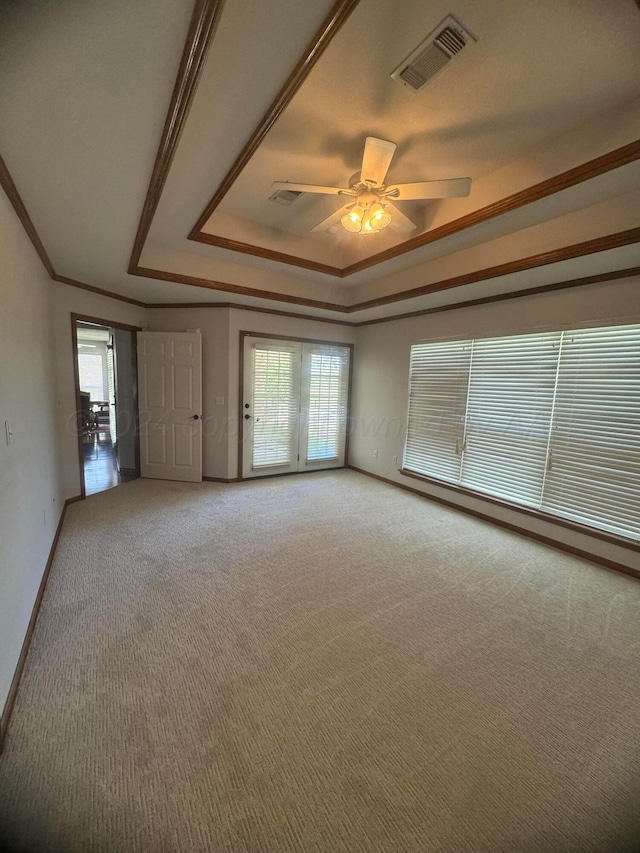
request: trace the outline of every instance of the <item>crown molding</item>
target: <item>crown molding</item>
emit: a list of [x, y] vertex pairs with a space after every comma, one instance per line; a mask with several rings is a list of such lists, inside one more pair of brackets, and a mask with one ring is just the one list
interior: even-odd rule
[[224, 5], [225, 0], [196, 0], [193, 11], [167, 115], [165, 121], [133, 247], [129, 267], [129, 271], [137, 265], [164, 187], [168, 174], [203, 68], [207, 53], [218, 25]]
[[353, 323], [355, 327], [361, 327], [444, 312], [489, 304], [567, 289], [586, 286], [591, 284], [611, 282], [640, 275], [640, 266], [629, 268], [574, 279], [501, 294], [492, 295], [445, 305], [422, 309], [411, 312], [364, 321]]
[[[243, 148], [190, 233], [188, 239], [233, 251], [248, 254], [342, 278], [346, 277], [542, 199], [640, 159], [640, 140], [636, 140], [490, 204], [347, 267], [340, 268], [246, 243], [202, 232], [202, 228], [260, 145], [275, 122], [288, 105], [326, 49], [361, 0], [337, 0], [331, 11], [316, 33], [280, 91]], [[129, 274], [143, 275], [139, 261], [203, 68], [207, 53], [215, 34], [225, 0], [196, 0], [156, 158], [128, 269]], [[165, 278], [170, 281], [214, 288], [343, 312], [346, 308], [338, 304], [291, 298], [272, 292], [260, 292], [202, 279], [184, 280]], [[355, 306], [347, 310], [361, 310]]]
[[205, 224], [262, 142], [264, 138], [297, 92], [332, 40], [358, 5], [361, 0], [337, 0], [327, 17], [314, 35], [305, 51], [273, 102], [262, 118], [233, 164], [227, 173], [205, 209], [189, 234], [189, 239], [197, 240]]
[[245, 305], [241, 303], [225, 302], [204, 302], [200, 303], [147, 303], [145, 307], [149, 309], [199, 309], [224, 308], [254, 312], [288, 317], [291, 318], [355, 327], [361, 324], [335, 318], [318, 317], [312, 315], [256, 306]]
[[147, 308], [146, 303], [136, 299], [84, 283], [79, 281], [56, 273], [51, 278], [55, 281], [87, 291], [128, 303], [140, 307]]
[[612, 282], [640, 275], [640, 266], [637, 266], [530, 288], [477, 298], [390, 316], [356, 322], [316, 316], [230, 302], [172, 303], [147, 303], [145, 307], [152, 309], [206, 309], [225, 308], [271, 314], [294, 318], [341, 325], [357, 328], [473, 307], [532, 296], [560, 290], [586, 286], [591, 284]]
[[50, 278], [55, 281], [122, 301], [141, 307], [145, 307], [145, 303], [135, 299], [86, 284], [59, 274], [55, 270], [30, 216], [19, 193], [3, 158], [0, 155], [0, 185], [6, 193], [7, 197]]
[[575, 258], [632, 244], [640, 241], [640, 226], [619, 232], [558, 248], [468, 273], [374, 299], [354, 304], [348, 307], [348, 313], [364, 310], [437, 292], [508, 275], [535, 268]]
[[2, 156], [0, 154], [0, 184], [5, 192], [28, 237], [35, 249], [48, 274], [51, 278], [55, 278], [55, 272], [50, 259], [32, 221], [29, 215]]
[[385, 251], [344, 268], [343, 277], [347, 276], [445, 238], [457, 233], [555, 194], [640, 159], [640, 139], [630, 143], [499, 200], [459, 218], [444, 224]]
[[195, 236], [188, 236], [190, 240], [204, 244], [269, 260], [315, 271], [340, 278], [345, 277], [341, 268], [278, 251], [232, 239], [202, 232], [198, 232]]
[[[59, 274], [55, 270], [2, 157], [0, 155], [0, 183], [47, 272], [52, 280], [106, 297], [144, 308], [200, 308], [223, 307], [358, 327], [512, 299], [552, 291], [623, 279], [640, 274], [640, 267], [634, 267], [517, 291], [460, 302], [372, 320], [355, 322], [333, 318], [322, 318], [294, 312], [228, 302], [198, 303], [149, 303], [99, 288]], [[557, 249], [458, 277], [433, 283], [416, 290], [411, 290], [347, 307], [289, 296], [147, 268], [138, 267], [130, 274], [262, 298], [306, 304], [312, 307], [350, 313], [381, 305], [512, 273], [640, 241], [640, 227]]]
[[342, 313], [348, 313], [350, 309], [344, 305], [285, 294], [197, 277], [150, 268], [137, 266], [130, 274], [161, 280], [243, 295], [302, 305], [325, 310], [330, 310]]
[[[352, 275], [453, 235], [548, 197], [640, 159], [640, 139], [627, 144], [496, 201], [390, 248], [343, 268], [326, 264], [259, 246], [204, 232], [196, 226], [187, 239], [201, 243], [327, 274], [340, 278], [346, 278]], [[229, 185], [220, 197], [214, 196], [216, 203], [211, 209], [211, 214], [229, 189]], [[209, 219], [207, 215], [202, 226]], [[224, 180], [229, 178], [231, 171]], [[239, 171], [233, 179], [238, 177]]]
[[301, 305], [349, 314], [487, 280], [517, 273], [522, 271], [624, 246], [640, 241], [640, 227], [634, 228], [528, 256], [490, 267], [434, 282], [412, 289], [401, 291], [347, 306], [253, 288], [144, 267], [136, 267], [131, 274], [199, 287]]

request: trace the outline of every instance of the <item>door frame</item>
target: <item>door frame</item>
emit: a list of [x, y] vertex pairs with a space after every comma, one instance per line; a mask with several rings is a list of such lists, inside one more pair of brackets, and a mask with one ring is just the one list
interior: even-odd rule
[[134, 428], [134, 439], [135, 465], [136, 477], [140, 476], [139, 412], [138, 407], [137, 354], [137, 334], [132, 334], [144, 330], [140, 327], [126, 324], [106, 319], [71, 312], [71, 339], [73, 354], [73, 363], [76, 409], [75, 414], [80, 480], [80, 499], [86, 499], [86, 491], [84, 477], [84, 453], [81, 417], [80, 380], [79, 375], [77, 337], [77, 322], [84, 322], [100, 326], [132, 332], [131, 344], [133, 379], [133, 398], [135, 423]]
[[[284, 335], [240, 330], [239, 335], [239, 389], [238, 412], [238, 460], [237, 481], [243, 481], [247, 479], [243, 475], [244, 413], [244, 342], [246, 337], [255, 337], [273, 340], [279, 340], [327, 346], [338, 346], [350, 350], [347, 398], [345, 448], [344, 467], [349, 467], [349, 449], [351, 414], [351, 401], [353, 366], [354, 344], [328, 340], [313, 339]], [[277, 474], [263, 475], [261, 479], [268, 477], [288, 476], [301, 473], [311, 473], [295, 471]]]

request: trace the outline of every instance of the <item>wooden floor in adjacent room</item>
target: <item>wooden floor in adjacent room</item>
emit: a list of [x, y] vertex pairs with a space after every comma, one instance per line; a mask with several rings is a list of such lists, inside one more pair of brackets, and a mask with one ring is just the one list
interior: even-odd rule
[[85, 491], [87, 496], [112, 488], [123, 482], [127, 482], [132, 478], [124, 475], [119, 471], [117, 455], [108, 429], [102, 429], [93, 431], [83, 436], [83, 456]]
[[137, 480], [69, 507], [0, 762], [0, 823], [5, 849], [94, 853], [100, 851], [325, 853], [461, 851], [567, 853], [633, 851], [640, 836], [640, 671], [640, 583], [350, 471], [334, 471], [224, 485]]

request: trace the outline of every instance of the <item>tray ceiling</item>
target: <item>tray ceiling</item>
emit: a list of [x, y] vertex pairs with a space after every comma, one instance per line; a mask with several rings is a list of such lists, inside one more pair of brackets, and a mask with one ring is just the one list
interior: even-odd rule
[[[440, 289], [424, 292], [426, 285], [447, 282], [447, 302], [526, 289], [606, 272], [639, 265], [640, 199], [640, 12], [634, 0], [605, 5], [601, 2], [513, 4], [510, 0], [405, 1], [401, 9], [386, 0], [306, 0], [271, 0], [263, 5], [246, 0], [117, 0], [113, 4], [7, 0], [0, 10], [0, 152], [58, 276], [149, 304], [233, 300], [256, 306], [277, 303], [318, 317], [351, 314], [356, 321], [443, 305]], [[372, 236], [350, 235], [338, 224], [331, 233], [311, 234], [308, 230], [342, 205], [339, 197], [302, 195], [288, 209], [269, 200], [273, 180], [344, 186], [358, 169], [366, 135], [392, 140], [398, 146], [388, 177], [396, 183], [470, 176], [473, 181], [469, 198], [397, 204], [418, 226], [406, 236], [387, 229]], [[389, 77], [400, 61], [450, 13], [478, 38], [417, 94]], [[490, 273], [511, 263], [510, 272]]]

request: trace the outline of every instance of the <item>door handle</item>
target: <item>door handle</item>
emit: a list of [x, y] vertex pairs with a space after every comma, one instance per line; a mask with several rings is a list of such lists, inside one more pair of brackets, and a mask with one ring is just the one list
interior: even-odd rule
[[196, 421], [200, 419], [200, 416], [197, 414], [195, 414], [191, 416], [190, 419], [196, 420]]
[[246, 419], [250, 419], [251, 417], [251, 415], [249, 414], [245, 414], [244, 417]]

